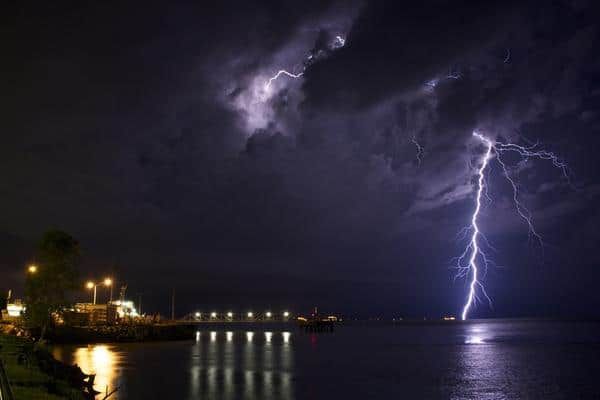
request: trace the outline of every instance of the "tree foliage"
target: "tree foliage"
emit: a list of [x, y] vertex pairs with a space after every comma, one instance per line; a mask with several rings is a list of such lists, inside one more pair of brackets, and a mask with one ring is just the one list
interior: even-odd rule
[[67, 296], [69, 291], [77, 287], [77, 267], [80, 257], [79, 243], [69, 234], [59, 230], [51, 230], [44, 234], [37, 248], [37, 272], [27, 274], [25, 288], [26, 310], [25, 314], [26, 320], [30, 328], [41, 328], [41, 339], [47, 328], [53, 322], [52, 314], [59, 311], [68, 304]]

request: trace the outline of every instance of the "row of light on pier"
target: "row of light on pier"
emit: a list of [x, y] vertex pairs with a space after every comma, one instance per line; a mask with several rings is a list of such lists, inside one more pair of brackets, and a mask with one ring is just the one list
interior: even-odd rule
[[[247, 319], [251, 319], [255, 317], [255, 316], [254, 312], [250, 311], [249, 310], [246, 314]], [[217, 318], [219, 314], [218, 313], [213, 311], [209, 315], [211, 319], [217, 319]], [[263, 314], [267, 318], [273, 318], [274, 314], [270, 311], [268, 311]], [[225, 314], [227, 318], [231, 319], [234, 317], [234, 313], [230, 311]], [[202, 318], [203, 314], [200, 312], [195, 312], [194, 317], [198, 319]], [[283, 318], [289, 318], [290, 314], [287, 310], [282, 313]]]
[[[291, 333], [286, 331], [281, 333], [282, 340], [286, 344], [290, 342]], [[268, 332], [264, 332], [265, 342], [267, 343], [271, 343], [273, 338], [273, 332], [266, 331]], [[225, 332], [225, 337], [227, 342], [232, 342], [233, 340], [234, 334], [233, 330]], [[255, 334], [256, 333], [248, 330], [245, 334], [247, 342], [252, 342]], [[213, 342], [217, 341], [217, 331], [210, 331], [210, 341]], [[195, 337], [196, 341], [200, 341], [201, 336], [201, 332], [197, 330]]]

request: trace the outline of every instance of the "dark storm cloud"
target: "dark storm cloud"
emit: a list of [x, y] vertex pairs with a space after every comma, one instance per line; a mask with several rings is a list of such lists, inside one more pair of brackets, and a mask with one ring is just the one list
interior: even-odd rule
[[[458, 252], [454, 233], [467, 222], [472, 208], [472, 167], [480, 151], [471, 138], [472, 129], [481, 129], [495, 137], [538, 139], [572, 163], [578, 193], [568, 188], [552, 168], [538, 163], [521, 171], [524, 197], [553, 245], [557, 228], [572, 232], [579, 223], [589, 235], [567, 245], [587, 255], [597, 234], [585, 217], [597, 198], [597, 159], [590, 157], [598, 126], [598, 34], [592, 6], [557, 2], [550, 6], [442, 1], [408, 5], [395, 2], [285, 2], [149, 5], [143, 8], [82, 3], [78, 8], [19, 9], [9, 17], [5, 76], [10, 76], [9, 90], [1, 92], [5, 145], [1, 147], [4, 215], [1, 226], [10, 246], [2, 264], [16, 272], [36, 236], [47, 227], [60, 226], [76, 235], [87, 250], [88, 267], [99, 271], [116, 263], [120, 277], [145, 290], [178, 286], [182, 304], [239, 305], [244, 302], [293, 304], [304, 307], [316, 303], [369, 312], [386, 304], [401, 304], [407, 313], [449, 312], [463, 299], [460, 285], [452, 286], [447, 261]], [[493, 188], [495, 202], [485, 214], [485, 225], [502, 250], [499, 263], [521, 267], [527, 258], [526, 231], [512, 211], [507, 189], [496, 176]], [[266, 79], [279, 69], [303, 66], [308, 56], [328, 48], [327, 56], [309, 63], [303, 80], [281, 80], [269, 100], [259, 100]], [[597, 257], [583, 255], [578, 262], [584, 277]], [[336, 34], [345, 34], [346, 46], [332, 50], [330, 42]], [[424, 147], [423, 162], [417, 163], [414, 139]], [[506, 295], [506, 290], [492, 285], [491, 292]], [[449, 72], [458, 73], [459, 79], [444, 79]], [[425, 83], [438, 78], [435, 88]]]

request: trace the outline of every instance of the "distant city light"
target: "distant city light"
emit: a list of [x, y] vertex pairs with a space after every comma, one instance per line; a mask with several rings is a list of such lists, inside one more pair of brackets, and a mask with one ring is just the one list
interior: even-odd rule
[[217, 317], [217, 313], [215, 312], [211, 312], [210, 316], [212, 317], [210, 318], [215, 318]]
[[287, 318], [288, 316], [289, 318], [289, 312], [287, 311], [286, 310], [283, 314], [283, 316]]
[[112, 284], [113, 283], [111, 278], [108, 278], [104, 279], [104, 285], [107, 286], [111, 286]]
[[33, 265], [29, 265], [28, 270], [29, 273], [34, 274], [36, 273], [38, 268], [37, 267], [36, 265], [32, 264]]
[[196, 318], [200, 318], [201, 317], [201, 313], [199, 312], [195, 312], [195, 316]]
[[265, 314], [267, 318], [271, 318], [272, 314], [269, 310], [268, 312], [265, 313], [267, 314]]
[[248, 312], [247, 315], [248, 318], [252, 318], [253, 316], [253, 312]]
[[89, 289], [93, 289], [95, 285], [94, 286], [94, 282], [90, 281], [89, 280], [86, 284], [86, 288]]
[[232, 312], [228, 312], [227, 315], [228, 318], [232, 318], [233, 317], [233, 313]]

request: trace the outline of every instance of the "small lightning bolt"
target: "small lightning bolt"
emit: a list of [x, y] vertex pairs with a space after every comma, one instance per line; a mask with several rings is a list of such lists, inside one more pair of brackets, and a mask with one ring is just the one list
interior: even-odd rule
[[438, 86], [441, 81], [453, 79], [454, 80], [460, 79], [461, 77], [461, 73], [450, 70], [447, 74], [441, 77], [436, 77], [426, 82], [425, 83], [426, 88], [427, 86], [428, 91], [432, 91]]
[[304, 72], [304, 71], [301, 72], [297, 74], [291, 73], [285, 70], [280, 70], [266, 82], [265, 86], [265, 90], [270, 90], [271, 84], [276, 80], [282, 75], [285, 75], [291, 78], [296, 79], [297, 79], [303, 76]]
[[538, 143], [531, 146], [521, 146], [514, 143], [507, 143], [495, 142], [475, 131], [472, 135], [480, 140], [485, 147], [485, 153], [481, 158], [480, 165], [477, 169], [477, 176], [475, 208], [471, 218], [471, 225], [460, 231], [465, 234], [471, 232], [471, 240], [461, 255], [456, 258], [456, 266], [458, 271], [456, 277], [465, 277], [470, 275], [469, 289], [467, 299], [463, 307], [461, 315], [462, 320], [466, 320], [469, 312], [478, 299], [478, 293], [482, 293], [491, 305], [491, 301], [485, 290], [480, 278], [486, 271], [491, 262], [482, 248], [480, 238], [489, 246], [485, 237], [478, 227], [478, 219], [482, 206], [482, 197], [489, 199], [487, 192], [486, 170], [493, 159], [497, 160], [502, 170], [504, 176], [512, 187], [513, 199], [517, 214], [527, 223], [530, 237], [534, 237], [542, 247], [543, 242], [534, 225], [532, 214], [522, 202], [519, 197], [519, 185], [513, 177], [511, 169], [502, 158], [505, 153], [511, 152], [521, 157], [521, 162], [517, 165], [522, 165], [530, 158], [552, 161], [553, 166], [561, 170], [564, 177], [568, 180], [569, 176], [568, 166], [563, 162], [554, 153], [537, 149]]
[[[296, 74], [283, 69], [279, 71], [266, 81], [264, 88], [267, 92], [269, 91], [273, 82], [283, 75], [295, 79], [297, 79], [303, 76], [308, 64], [325, 55], [326, 57], [326, 52], [321, 51], [320, 53], [314, 54], [310, 54], [306, 57], [305, 64], [302, 68], [302, 71]], [[329, 45], [329, 50], [336, 50], [345, 46], [346, 40], [342, 35], [336, 35], [332, 42]]]
[[414, 135], [411, 139], [411, 141], [415, 146], [417, 150], [416, 157], [419, 167], [421, 164], [424, 152], [424, 150], [423, 148], [417, 140], [415, 136]]

